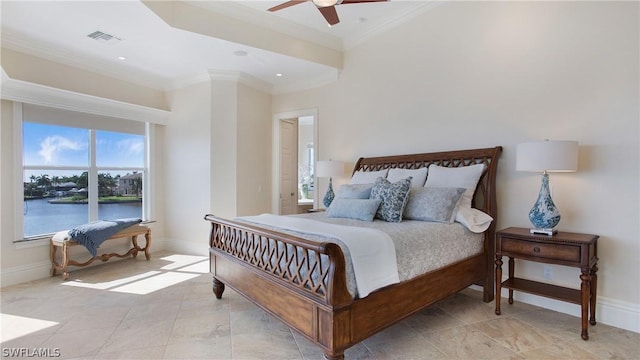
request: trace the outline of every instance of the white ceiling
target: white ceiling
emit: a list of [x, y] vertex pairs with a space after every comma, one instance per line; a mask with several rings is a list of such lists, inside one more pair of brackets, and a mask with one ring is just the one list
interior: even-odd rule
[[[267, 90], [275, 93], [315, 86], [335, 80], [340, 72], [338, 68], [251, 46], [171, 27], [142, 2], [136, 1], [0, 1], [2, 47], [14, 50], [158, 89], [167, 90], [211, 72], [231, 72], [243, 74]], [[320, 13], [310, 1], [272, 13], [265, 10], [284, 1], [189, 1], [181, 4], [195, 6], [203, 12], [220, 15], [246, 23], [257, 25], [330, 49], [343, 51], [437, 4], [429, 1], [407, 1], [394, 0], [387, 2], [337, 5], [336, 9], [342, 22], [330, 28]], [[124, 40], [104, 42], [94, 40], [86, 36], [97, 30], [116, 36]], [[245, 56], [236, 55], [240, 50]], [[243, 31], [240, 27], [232, 31]], [[127, 59], [119, 60], [120, 55]]]

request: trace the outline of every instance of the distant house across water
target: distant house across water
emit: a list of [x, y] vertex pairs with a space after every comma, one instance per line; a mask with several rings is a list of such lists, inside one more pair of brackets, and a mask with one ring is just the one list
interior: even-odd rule
[[139, 190], [136, 190], [136, 184], [141, 184], [142, 177], [142, 173], [136, 172], [135, 171], [131, 174], [127, 174], [119, 177], [118, 181], [117, 192], [120, 195], [138, 195]]

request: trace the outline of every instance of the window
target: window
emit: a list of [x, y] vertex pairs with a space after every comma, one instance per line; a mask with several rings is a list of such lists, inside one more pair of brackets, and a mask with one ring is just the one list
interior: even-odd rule
[[22, 225], [23, 239], [36, 238], [95, 220], [138, 217], [145, 218], [145, 204], [148, 200], [145, 194], [148, 170], [145, 165], [147, 157], [146, 150], [147, 137], [144, 123], [135, 122], [24, 104], [22, 125]]

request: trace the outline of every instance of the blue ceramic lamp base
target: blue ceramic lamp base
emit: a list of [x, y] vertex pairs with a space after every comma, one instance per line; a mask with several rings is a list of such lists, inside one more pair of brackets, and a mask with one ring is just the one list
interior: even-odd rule
[[335, 196], [333, 191], [332, 184], [332, 180], [333, 179], [329, 178], [329, 183], [328, 188], [323, 200], [323, 205], [324, 203], [325, 208], [328, 208], [331, 204]]
[[529, 219], [535, 228], [530, 229], [530, 233], [535, 234], [542, 234], [550, 236], [558, 232], [554, 228], [559, 223], [561, 216], [552, 199], [549, 188], [549, 178], [546, 172], [542, 174], [542, 185], [536, 202], [529, 213]]

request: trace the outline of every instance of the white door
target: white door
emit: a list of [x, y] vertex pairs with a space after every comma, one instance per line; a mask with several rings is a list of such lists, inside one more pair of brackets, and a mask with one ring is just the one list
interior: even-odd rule
[[298, 199], [298, 162], [297, 155], [298, 151], [297, 147], [298, 143], [298, 126], [297, 119], [289, 119], [280, 121], [280, 214], [284, 215], [297, 213]]

